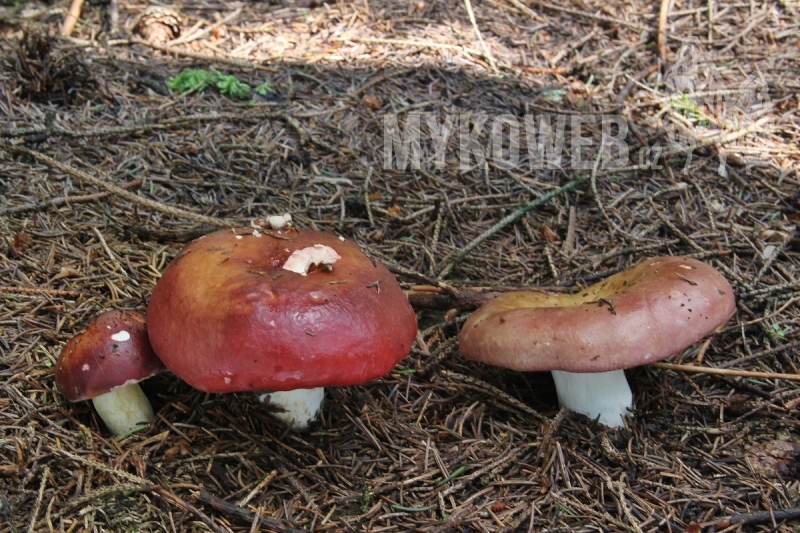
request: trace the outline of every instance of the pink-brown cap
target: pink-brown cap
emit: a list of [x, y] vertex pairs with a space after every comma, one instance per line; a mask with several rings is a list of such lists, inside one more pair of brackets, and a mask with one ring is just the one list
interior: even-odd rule
[[462, 328], [459, 341], [460, 349], [465, 358], [520, 371], [536, 371], [601, 372], [629, 368], [666, 358], [693, 344], [727, 321], [735, 309], [733, 288], [717, 270], [697, 260], [680, 257], [659, 257], [650, 259], [575, 294], [558, 294], [530, 291], [505, 293], [489, 301], [471, 315]]
[[77, 335], [67, 342], [58, 358], [55, 369], [55, 384], [67, 399], [74, 402], [93, 398], [129, 383], [134, 383], [163, 371], [165, 367], [153, 351], [147, 334], [145, 318], [137, 312], [115, 310], [106, 312], [90, 320], [84, 332]]
[[256, 390], [282, 391], [303, 388], [359, 384], [386, 374], [410, 351], [417, 330], [416, 317], [397, 281], [383, 265], [370, 259], [354, 244], [325, 233], [308, 230], [261, 231], [251, 228], [214, 232], [187, 245], [163, 272], [149, 303], [147, 320], [151, 343], [168, 368], [193, 387], [208, 392], [228, 392]]

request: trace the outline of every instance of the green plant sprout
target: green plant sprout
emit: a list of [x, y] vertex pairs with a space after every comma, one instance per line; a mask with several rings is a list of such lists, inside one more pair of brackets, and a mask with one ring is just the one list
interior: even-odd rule
[[217, 78], [216, 85], [220, 92], [222, 94], [226, 95], [235, 100], [242, 100], [248, 97], [251, 89], [249, 85], [240, 81], [234, 75], [219, 75], [218, 73]]
[[698, 121], [700, 125], [706, 126], [710, 124], [710, 122], [706, 117], [696, 102], [687, 95], [681, 92], [681, 93], [669, 99], [669, 105], [674, 109], [678, 111], [687, 118]]
[[362, 505], [361, 506], [361, 512], [364, 513], [368, 512], [370, 505], [372, 492], [368, 486], [365, 479], [362, 479], [361, 496]]
[[[200, 69], [186, 69], [176, 76], [169, 79], [167, 84], [170, 89], [179, 93], [185, 93], [191, 91], [201, 92], [213, 85], [218, 89], [220, 93], [234, 100], [244, 100], [250, 96], [251, 88], [247, 83], [241, 81], [233, 75], [223, 74], [212, 70]], [[253, 89], [259, 95], [264, 96], [275, 91], [268, 80]]]
[[781, 325], [777, 323], [773, 323], [771, 326], [774, 335], [781, 339], [786, 339], [787, 334], [791, 332], [791, 327], [781, 327]]
[[269, 81], [265, 81], [265, 82], [255, 88], [254, 91], [261, 96], [265, 96], [269, 93], [273, 93], [275, 92]]
[[216, 76], [215, 72], [202, 69], [186, 69], [176, 76], [169, 79], [167, 84], [169, 89], [182, 93], [194, 90], [200, 93], [213, 83]]

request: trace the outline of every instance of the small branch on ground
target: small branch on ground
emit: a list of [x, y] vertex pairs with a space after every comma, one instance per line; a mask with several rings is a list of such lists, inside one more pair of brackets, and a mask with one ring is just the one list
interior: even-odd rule
[[77, 22], [80, 16], [82, 7], [84, 0], [72, 0], [69, 10], [64, 19], [61, 29], [61, 35], [68, 38], [72, 33]]
[[667, 37], [667, 26], [671, 2], [673, 0], [661, 0], [661, 4], [659, 13], [657, 42], [661, 61], [663, 65], [666, 65], [668, 60]]
[[74, 298], [78, 297], [83, 293], [76, 291], [61, 290], [40, 288], [31, 288], [8, 286], [0, 286], [0, 294], [15, 294], [37, 296], [59, 297]]
[[267, 516], [258, 516], [254, 513], [244, 508], [226, 501], [210, 494], [206, 489], [201, 489], [198, 500], [209, 505], [216, 510], [226, 514], [238, 517], [249, 522], [256, 522], [263, 527], [278, 533], [306, 533], [308, 531], [286, 526], [277, 520]]
[[132, 226], [124, 226], [124, 231], [136, 236], [142, 240], [154, 240], [157, 242], [186, 243], [213, 232], [219, 229], [219, 226], [203, 226], [198, 228], [180, 231], [158, 230]]
[[[59, 207], [65, 205], [84, 203], [88, 203], [111, 196], [112, 192], [103, 192], [85, 195], [61, 197], [37, 204], [31, 204], [2, 209], [0, 209], [0, 216], [23, 213], [31, 211], [43, 211], [51, 207]], [[119, 187], [126, 190], [137, 188], [142, 185], [142, 180], [138, 179], [133, 180]]]
[[223, 529], [219, 526], [208, 516], [197, 508], [186, 502], [173, 493], [168, 491], [164, 488], [156, 485], [153, 485], [148, 488], [151, 493], [159, 497], [166, 502], [174, 505], [190, 513], [206, 525], [210, 529], [216, 533], [225, 533], [230, 530]]
[[749, 514], [739, 514], [723, 519], [702, 524], [695, 524], [702, 528], [727, 528], [734, 525], [742, 526], [743, 525], [752, 525], [783, 521], [784, 520], [790, 520], [800, 518], [800, 507], [794, 508], [765, 511], [762, 511]]
[[179, 48], [152, 43], [138, 37], [130, 38], [130, 43], [144, 46], [180, 57], [184, 57], [206, 61], [210, 63], [217, 63], [275, 73], [281, 72], [277, 69], [272, 67], [265, 66], [263, 61], [249, 61], [230, 57], [206, 54], [180, 49]]
[[794, 381], [800, 381], [800, 374], [788, 374], [773, 372], [768, 372], [752, 371], [722, 368], [705, 367], [681, 364], [657, 362], [648, 365], [657, 368], [680, 371], [690, 373], [700, 373], [738, 377], [744, 377], [762, 379], [768, 379]]
[[561, 187], [552, 190], [546, 194], [524, 205], [509, 215], [500, 220], [499, 222], [465, 246], [462, 250], [455, 254], [450, 254], [441, 261], [447, 265], [440, 271], [438, 278], [443, 278], [449, 275], [456, 264], [460, 263], [471, 251], [484, 241], [508, 225], [518, 220], [529, 211], [543, 204], [562, 193], [573, 190], [582, 184], [588, 181], [589, 177], [581, 177], [573, 180]]
[[174, 216], [200, 223], [220, 227], [236, 227], [236, 223], [199, 214], [165, 205], [139, 196], [110, 183], [108, 179], [97, 178], [85, 172], [60, 162], [46, 155], [22, 146], [7, 146], [3, 148], [10, 152], [24, 154], [35, 159], [76, 179], [86, 181], [111, 193], [137, 204]]
[[544, 287], [540, 286], [534, 287], [458, 287], [458, 293], [454, 294], [440, 287], [429, 285], [415, 285], [404, 292], [413, 307], [423, 309], [450, 310], [467, 311], [476, 309], [489, 300], [503, 293], [518, 291], [558, 292], [562, 293], [570, 290], [564, 287]]
[[497, 68], [495, 60], [486, 44], [478, 27], [471, 2], [470, 0], [464, 0], [467, 13], [475, 33], [483, 50], [483, 53], [489, 64], [495, 76], [499, 76], [500, 74]]
[[446, 370], [441, 370], [441, 375], [448, 379], [458, 382], [462, 387], [468, 388], [489, 394], [495, 400], [499, 400], [520, 411], [531, 416], [540, 421], [552, 421], [529, 406], [505, 392], [490, 384], [476, 378]]

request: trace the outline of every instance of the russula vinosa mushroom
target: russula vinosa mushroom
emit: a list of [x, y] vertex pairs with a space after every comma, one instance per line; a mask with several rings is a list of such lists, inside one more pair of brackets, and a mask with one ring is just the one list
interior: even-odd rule
[[732, 287], [717, 270], [697, 260], [680, 257], [659, 257], [646, 260], [575, 294], [555, 294], [533, 291], [505, 293], [489, 301], [472, 314], [462, 328], [459, 340], [460, 349], [465, 358], [519, 371], [552, 371], [560, 405], [593, 418], [611, 427], [622, 425], [622, 417], [632, 405], [632, 395], [623, 370], [663, 359], [690, 346], [726, 322], [736, 308]]
[[397, 281], [384, 266], [365, 255], [357, 245], [323, 232], [296, 229], [277, 224], [269, 218], [250, 227], [216, 232], [189, 243], [168, 266], [154, 289], [148, 308], [148, 326], [151, 343], [168, 368], [193, 387], [208, 392], [266, 391], [270, 402], [281, 410], [277, 415], [288, 424], [301, 429], [316, 417], [323, 395], [322, 387], [360, 384], [387, 374], [410, 350], [417, 331], [416, 317]]
[[91, 399], [99, 416], [114, 435], [122, 434], [151, 421], [154, 415], [151, 405], [137, 382], [165, 370], [164, 366], [153, 351], [148, 338], [145, 319], [141, 314], [129, 311], [108, 311], [90, 320], [85, 330], [68, 341], [58, 358], [55, 369], [55, 384], [68, 400], [74, 402]]

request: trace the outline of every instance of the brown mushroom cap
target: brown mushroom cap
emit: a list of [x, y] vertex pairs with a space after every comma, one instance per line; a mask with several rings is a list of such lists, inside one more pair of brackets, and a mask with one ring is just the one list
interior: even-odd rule
[[[332, 235], [310, 230], [258, 231], [243, 229], [214, 232], [187, 245], [165, 270], [153, 292], [148, 309], [148, 326], [151, 342], [168, 368], [195, 388], [209, 392], [227, 392], [257, 390], [283, 391], [296, 389], [359, 384], [386, 374], [409, 352], [417, 330], [415, 314], [396, 280], [382, 264], [373, 262], [353, 243], [345, 242]], [[313, 268], [305, 275], [282, 268], [293, 251], [328, 245], [341, 257], [329, 268]]]
[[140, 381], [164, 370], [164, 366], [154, 352], [150, 344], [147, 332], [145, 318], [137, 312], [115, 310], [106, 312], [92, 319], [88, 324], [85, 331], [72, 338], [64, 347], [57, 361], [55, 369], [55, 384], [68, 400], [73, 402], [91, 399], [126, 384]]
[[579, 373], [600, 372], [629, 368], [663, 359], [691, 345], [727, 321], [736, 307], [732, 287], [718, 271], [697, 260], [679, 257], [660, 257], [644, 261], [632, 268], [614, 275], [576, 294], [554, 294], [530, 291], [506, 293], [487, 302], [466, 321], [460, 335], [460, 349], [465, 358], [520, 371], [541, 371], [560, 370]]

